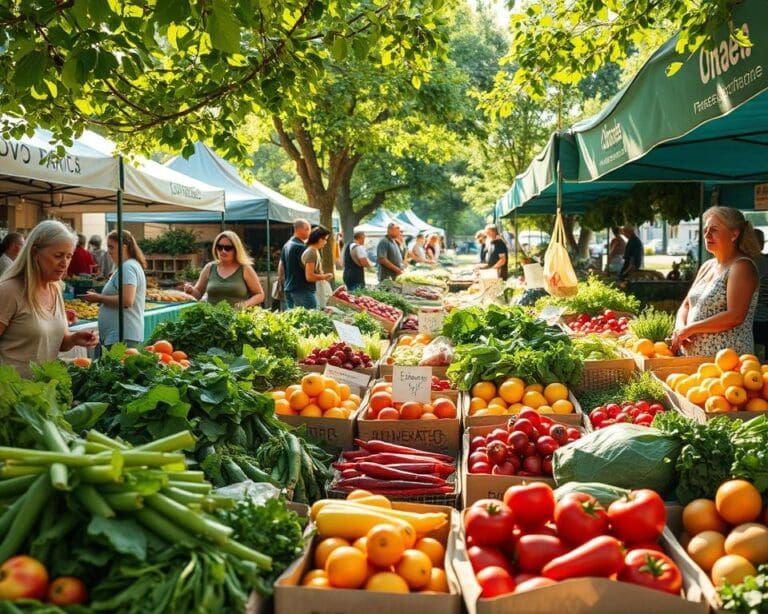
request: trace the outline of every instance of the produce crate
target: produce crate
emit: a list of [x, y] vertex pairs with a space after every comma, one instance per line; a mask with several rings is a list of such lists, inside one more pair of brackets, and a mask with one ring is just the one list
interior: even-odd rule
[[661, 538], [661, 545], [679, 566], [683, 575], [683, 595], [677, 596], [637, 585], [604, 578], [589, 577], [564, 580], [553, 585], [522, 593], [504, 595], [490, 599], [480, 599], [480, 587], [476, 580], [468, 555], [463, 529], [456, 538], [456, 555], [453, 561], [454, 570], [459, 581], [466, 609], [469, 614], [492, 614], [548, 612], [556, 611], [563, 614], [585, 614], [595, 612], [602, 614], [625, 614], [629, 612], [673, 612], [677, 614], [705, 614], [708, 610], [708, 603], [699, 584], [699, 576], [674, 546], [675, 538], [667, 527]]
[[[387, 359], [393, 354], [397, 346], [396, 341], [389, 345], [389, 346], [385, 354], [381, 358], [379, 362], [379, 377], [387, 377], [391, 378], [393, 373], [393, 368], [395, 365], [387, 363]], [[432, 366], [432, 374], [442, 379], [446, 379], [448, 366]], [[414, 334], [409, 331], [400, 333], [396, 336], [401, 336], [404, 334]]]
[[722, 416], [733, 419], [748, 420], [764, 414], [767, 412], [747, 411], [736, 411], [712, 413], [713, 412], [707, 412], [702, 408], [688, 400], [685, 396], [675, 391], [664, 382], [668, 376], [673, 373], [681, 373], [692, 374], [697, 370], [698, 366], [689, 364], [678, 368], [661, 368], [653, 370], [653, 375], [661, 382], [670, 401], [682, 414], [699, 422], [703, 423], [712, 418]]
[[[379, 367], [379, 361], [376, 361], [372, 367], [360, 367], [349, 370], [357, 373], [364, 374], [373, 379], [377, 374]], [[304, 373], [324, 373], [325, 365], [307, 365], [299, 364], [299, 369]]]
[[468, 470], [468, 461], [471, 438], [480, 435], [486, 435], [498, 427], [499, 424], [466, 428], [463, 436], [460, 474], [462, 483], [461, 487], [462, 503], [463, 508], [468, 507], [480, 499], [491, 498], [502, 499], [505, 491], [511, 486], [534, 482], [544, 482], [555, 488], [554, 478], [539, 476], [505, 476], [485, 474], [470, 474]]
[[626, 350], [625, 351], [626, 355], [634, 360], [637, 367], [640, 371], [653, 371], [660, 369], [672, 368], [678, 372], [683, 372], [684, 368], [691, 368], [691, 373], [697, 369], [699, 365], [708, 362], [714, 362], [714, 357], [708, 356], [681, 356], [648, 358], [642, 355]]
[[619, 382], [626, 382], [631, 378], [635, 371], [635, 362], [630, 356], [611, 360], [586, 360], [583, 364], [583, 370], [581, 382], [574, 388], [578, 391], [585, 390], [597, 390], [611, 387]]
[[[357, 432], [360, 439], [368, 440], [375, 439], [412, 447], [423, 450], [447, 453], [456, 453], [460, 449], [461, 441], [461, 424], [460, 409], [457, 404], [457, 416], [455, 419], [445, 418], [434, 420], [410, 420], [406, 419], [394, 420], [371, 420], [365, 418], [370, 394], [357, 415]], [[453, 391], [432, 391], [432, 400], [442, 397], [449, 398], [457, 403], [457, 392]]]
[[301, 580], [305, 573], [311, 569], [314, 548], [320, 540], [317, 535], [309, 542], [300, 556], [276, 581], [274, 585], [276, 614], [316, 614], [320, 612], [338, 614], [359, 614], [362, 608], [372, 612], [417, 612], [421, 614], [461, 614], [461, 600], [458, 581], [454, 574], [451, 562], [455, 555], [455, 544], [459, 523], [458, 512], [451, 507], [397, 502], [392, 506], [399, 510], [422, 513], [429, 512], [446, 512], [450, 522], [441, 528], [428, 534], [442, 543], [446, 549], [445, 567], [450, 593], [414, 593], [402, 594], [367, 591], [360, 589], [331, 589], [319, 590], [300, 586]]
[[[376, 493], [386, 495], [391, 501], [395, 501], [444, 506], [456, 508], [461, 490], [461, 480], [459, 476], [460, 470], [460, 463], [457, 455], [454, 455], [455, 472], [445, 479], [455, 487], [452, 493], [429, 494], [414, 496], [397, 496], [389, 495], [384, 492]], [[345, 499], [349, 493], [345, 491], [334, 489], [334, 485], [336, 481], [340, 476], [340, 471], [335, 471], [334, 475], [326, 485], [327, 494], [329, 498], [340, 499]], [[343, 462], [344, 458], [340, 456], [338, 461]]]
[[[582, 336], [588, 333], [573, 330], [570, 325], [570, 324], [576, 321], [580, 314], [563, 314], [560, 318], [560, 326], [565, 332], [572, 336]], [[622, 317], [634, 318], [636, 315], [626, 312], [615, 311], [615, 313], [617, 318]], [[622, 335], [618, 334], [618, 333], [608, 332], [609, 336], [616, 338]]]
[[[505, 424], [513, 414], [494, 415], [486, 416], [469, 416], [469, 407], [471, 399], [471, 394], [465, 391], [460, 398], [460, 408], [463, 418], [465, 427], [476, 427]], [[541, 415], [545, 416], [569, 426], [583, 426], [585, 417], [578, 399], [574, 396], [573, 392], [569, 391], [568, 400], [573, 404], [574, 410], [571, 414], [542, 413]]]
[[[385, 319], [378, 315], [370, 312], [367, 312], [370, 317], [379, 322], [386, 331], [390, 334], [397, 330], [402, 317], [402, 313], [399, 319], [394, 321]], [[327, 305], [337, 307], [343, 309], [350, 309], [356, 311], [366, 311], [354, 304], [344, 301], [332, 295], [327, 301]]]

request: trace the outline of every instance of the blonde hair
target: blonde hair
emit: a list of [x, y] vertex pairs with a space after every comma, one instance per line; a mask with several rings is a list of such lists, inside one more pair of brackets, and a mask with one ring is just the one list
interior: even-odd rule
[[229, 239], [235, 249], [235, 259], [241, 266], [251, 266], [253, 263], [252, 257], [251, 259], [238, 235], [234, 231], [226, 230], [217, 235], [213, 243], [212, 250], [213, 259], [218, 263], [219, 259], [216, 249], [219, 239], [223, 237]]
[[[24, 286], [24, 294], [27, 302], [35, 313], [39, 315], [44, 311], [37, 297], [37, 289], [42, 279], [40, 268], [35, 258], [35, 252], [55, 244], [66, 241], [71, 243], [73, 252], [77, 243], [77, 236], [71, 229], [59, 221], [51, 220], [45, 220], [37, 225], [30, 233], [21, 250], [11, 266], [6, 271], [2, 279], [20, 278]], [[62, 288], [60, 283], [55, 283], [56, 290], [61, 296]]]
[[[122, 230], [122, 243], [127, 247], [128, 251], [129, 257], [138, 261], [142, 269], [146, 269], [146, 260], [144, 255], [135, 238], [132, 233], [126, 230]], [[111, 240], [117, 243], [118, 241], [118, 232], [114, 230], [107, 235], [107, 241]]]
[[703, 216], [705, 221], [709, 218], [714, 216], [720, 219], [726, 226], [730, 230], [739, 231], [735, 244], [736, 248], [755, 262], [759, 261], [762, 250], [760, 246], [751, 223], [747, 221], [742, 212], [733, 208], [722, 206], [715, 206], [708, 209]]

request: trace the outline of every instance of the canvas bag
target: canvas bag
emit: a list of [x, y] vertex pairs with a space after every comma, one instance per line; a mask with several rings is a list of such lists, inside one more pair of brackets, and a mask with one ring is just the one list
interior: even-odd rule
[[544, 276], [547, 292], [554, 296], [562, 297], [575, 295], [577, 288], [577, 278], [568, 253], [565, 231], [560, 210], [558, 210], [551, 241], [545, 254], [544, 261]]

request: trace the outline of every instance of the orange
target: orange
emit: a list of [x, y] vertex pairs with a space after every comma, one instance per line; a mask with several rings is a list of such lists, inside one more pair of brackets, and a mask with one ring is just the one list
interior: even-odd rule
[[522, 403], [534, 409], [547, 404], [546, 400], [542, 394], [543, 393], [533, 390], [528, 390], [523, 397]]
[[296, 390], [290, 395], [289, 399], [290, 407], [295, 410], [299, 411], [303, 409], [309, 405], [311, 401], [308, 395], [302, 390]]
[[687, 547], [687, 551], [689, 555], [704, 571], [709, 571], [718, 559], [725, 555], [725, 551], [724, 547], [725, 539], [724, 535], [715, 531], [707, 530], [699, 533], [690, 540]]
[[391, 394], [384, 392], [377, 392], [372, 394], [369, 400], [369, 406], [374, 412], [378, 413], [382, 409], [387, 407], [391, 407], [393, 402]]
[[387, 568], [396, 563], [401, 559], [406, 549], [404, 536], [401, 530], [392, 525], [386, 524], [380, 524], [371, 528], [366, 535], [366, 548], [368, 560], [375, 565], [383, 568]]
[[433, 340], [431, 336], [426, 334], [420, 333], [415, 336], [412, 343], [421, 344], [429, 344]]
[[391, 384], [387, 382], [376, 382], [371, 389], [371, 394], [387, 391], [389, 389], [391, 389]]
[[745, 389], [739, 386], [731, 386], [726, 388], [725, 394], [725, 398], [732, 404], [736, 406], [743, 405], [747, 400], [746, 392]]
[[677, 373], [670, 373], [665, 380], [665, 382], [670, 388], [675, 389], [678, 383], [687, 377], [685, 374]]
[[544, 388], [543, 394], [547, 402], [547, 404], [552, 405], [557, 401], [568, 399], [568, 391], [567, 387], [560, 383], [551, 383]]
[[706, 362], [699, 365], [697, 371], [702, 378], [712, 378], [721, 376], [721, 371], [718, 366], [714, 363], [710, 363]]
[[183, 360], [188, 359], [188, 355], [185, 352], [177, 350], [178, 351], [173, 351], [171, 354], [174, 360], [179, 361]]
[[753, 484], [745, 480], [736, 479], [727, 481], [720, 485], [716, 493], [715, 502], [718, 513], [726, 522], [735, 525], [754, 521], [759, 517], [762, 510], [762, 499], [760, 493]]
[[434, 569], [435, 568], [443, 568], [445, 556], [445, 549], [441, 543], [436, 539], [428, 537], [423, 537], [415, 543], [414, 548], [423, 552], [429, 557]]
[[757, 362], [759, 366], [759, 360], [756, 355], [752, 354], [744, 354], [740, 356], [739, 355], [739, 360], [740, 364], [742, 364], [749, 361], [756, 362]]
[[723, 373], [720, 378], [721, 382], [726, 389], [732, 386], [736, 386], [741, 387], [743, 384], [743, 378], [741, 374], [734, 371], [729, 371]]
[[[496, 404], [494, 404], [481, 411], [483, 412], [482, 415], [507, 415], [507, 408]], [[474, 415], [481, 415], [479, 411]]]
[[457, 417], [457, 408], [453, 401], [447, 398], [438, 398], [433, 403], [434, 414], [439, 418], [444, 419], [452, 419]]
[[574, 407], [572, 403], [568, 400], [558, 400], [553, 403], [552, 408], [552, 413], [561, 414], [568, 414], [573, 413]]
[[670, 357], [674, 356], [670, 349], [665, 342], [661, 341], [662, 342], [655, 342], [653, 345], [656, 358], [657, 357]]
[[339, 383], [332, 378], [325, 378], [325, 388], [331, 390], [340, 396], [340, 387]]
[[754, 566], [745, 558], [739, 555], [729, 554], [718, 559], [712, 567], [711, 574], [712, 583], [717, 587], [723, 585], [726, 581], [730, 584], [734, 585], [741, 584], [747, 576], [756, 576], [757, 572]]
[[749, 370], [751, 371], [746, 371], [743, 375], [744, 384], [742, 385], [748, 390], [756, 391], [758, 390], [762, 390], [763, 382], [762, 373], [754, 370]]
[[686, 532], [692, 537], [704, 531], [714, 531], [724, 535], [727, 529], [727, 525], [719, 515], [716, 508], [715, 502], [709, 499], [699, 498], [690, 502], [684, 507], [682, 515], [682, 522]]
[[487, 408], [487, 402], [483, 399], [479, 397], [474, 397], [470, 400], [469, 411], [468, 411], [469, 415], [473, 415], [477, 410]]
[[396, 565], [395, 570], [408, 584], [411, 589], [420, 589], [425, 587], [430, 581], [432, 569], [432, 564], [429, 556], [425, 553], [419, 550], [413, 549], [407, 549], [403, 554], [401, 559]]
[[699, 386], [694, 386], [688, 390], [686, 394], [686, 398], [693, 403], [697, 405], [703, 405], [709, 396], [707, 390]]
[[526, 392], [532, 391], [536, 392], [543, 393], [544, 387], [542, 384], [530, 384], [526, 386], [525, 391]]
[[310, 581], [316, 578], [322, 578], [327, 580], [327, 575], [325, 571], [321, 569], [312, 569], [303, 576], [302, 580], [302, 584], [305, 585]]
[[746, 361], [741, 363], [739, 370], [739, 372], [743, 375], [751, 371], [755, 371], [761, 374], [761, 366], [759, 362], [751, 360]]
[[431, 420], [438, 419], [438, 418], [434, 413], [426, 411], [424, 411], [424, 412], [419, 419], [422, 420]]
[[734, 409], [725, 397], [718, 395], [712, 396], [707, 399], [704, 406], [706, 412], [711, 413], [722, 413], [731, 411]]
[[[380, 420], [400, 420], [400, 415], [398, 410], [392, 407], [388, 407], [381, 410], [376, 418]], [[434, 415], [432, 414], [426, 414], [426, 413], [421, 416], [428, 415]]]
[[338, 548], [343, 547], [350, 546], [350, 543], [346, 539], [334, 537], [330, 537], [324, 539], [317, 544], [314, 554], [314, 563], [316, 568], [324, 570], [327, 559], [331, 552]]
[[[321, 412], [321, 417], [325, 418], [340, 419], [344, 419], [348, 418], [348, 413], [342, 408], [335, 407]], [[305, 408], [300, 415], [304, 415], [308, 408]]]
[[368, 575], [368, 562], [365, 554], [353, 546], [341, 546], [331, 551], [325, 562], [325, 568], [330, 585], [337, 588], [358, 588], [363, 585]]
[[768, 411], [768, 403], [765, 399], [759, 398], [754, 398], [748, 401], [744, 409], [747, 411], [757, 411], [761, 412]]
[[536, 411], [541, 414], [549, 414], [553, 413], [553, 410], [551, 406], [547, 405], [540, 405], [540, 406], [536, 408]]
[[521, 403], [514, 403], [508, 407], [508, 413], [511, 414], [516, 414], [520, 413], [521, 410], [526, 407], [526, 406]]
[[152, 351], [159, 353], [172, 354], [174, 350], [172, 344], [165, 340], [161, 340], [154, 343], [154, 348]]
[[725, 389], [721, 382], [719, 378], [712, 378], [708, 381], [711, 382], [705, 387], [710, 395], [711, 396], [724, 396]]
[[367, 536], [362, 536], [353, 542], [353, 546], [362, 552], [362, 553], [367, 555]]
[[357, 406], [359, 406], [361, 402], [361, 397], [358, 395], [353, 393], [348, 396], [347, 400], [350, 401], [354, 402]]
[[342, 401], [348, 400], [351, 394], [351, 389], [349, 385], [340, 382], [339, 387], [339, 396]]
[[410, 335], [402, 335], [398, 340], [397, 345], [399, 346], [403, 345], [404, 346], [411, 345], [413, 341], [413, 337]]
[[403, 419], [419, 419], [424, 412], [424, 408], [422, 404], [418, 402], [405, 402], [400, 409], [400, 417]]
[[326, 388], [320, 392], [320, 393], [317, 397], [317, 405], [322, 409], [327, 410], [336, 407], [338, 407], [341, 401], [338, 394], [333, 389]]
[[736, 368], [739, 362], [739, 358], [734, 350], [727, 348], [718, 352], [715, 358], [715, 364], [724, 372], [732, 370]]
[[385, 592], [406, 593], [410, 592], [408, 584], [402, 577], [395, 573], [387, 571], [380, 571], [371, 576], [365, 584], [365, 590]]
[[297, 390], [301, 390], [301, 386], [297, 384], [292, 384], [294, 385], [289, 385], [285, 390], [285, 398], [290, 399], [291, 395]]
[[471, 390], [472, 397], [478, 397], [488, 402], [496, 396], [496, 385], [492, 382], [481, 381], [476, 383]]
[[275, 390], [270, 393], [271, 397], [275, 400], [282, 399], [286, 399], [286, 395], [284, 390]]
[[303, 584], [306, 588], [325, 589], [330, 589], [331, 586], [327, 577], [319, 577], [319, 576], [311, 579]]
[[87, 368], [90, 367], [92, 362], [90, 358], [84, 357], [77, 357], [72, 361], [75, 366]]
[[512, 377], [504, 381], [498, 389], [498, 395], [508, 404], [519, 402], [523, 397], [525, 385], [522, 379]]
[[316, 397], [326, 388], [326, 379], [321, 373], [308, 373], [301, 379], [301, 389], [310, 397]]
[[504, 408], [508, 407], [506, 402], [502, 397], [498, 396], [497, 396], [493, 398], [488, 402], [488, 407], [490, 407], [496, 405]]
[[175, 362], [171, 354], [167, 353], [159, 353], [161, 363], [168, 364]]
[[340, 406], [350, 411], [350, 412], [354, 411], [358, 408], [358, 404], [348, 399], [341, 402]]
[[639, 339], [634, 343], [632, 347], [632, 351], [647, 357], [653, 357], [655, 352], [653, 342], [649, 339], [642, 338], [644, 339]]
[[294, 415], [294, 411], [292, 410], [289, 402], [285, 399], [277, 399], [275, 402], [275, 413], [279, 415]]
[[441, 593], [449, 593], [449, 588], [446, 574], [443, 569], [433, 567], [429, 583], [427, 585], [423, 590]]

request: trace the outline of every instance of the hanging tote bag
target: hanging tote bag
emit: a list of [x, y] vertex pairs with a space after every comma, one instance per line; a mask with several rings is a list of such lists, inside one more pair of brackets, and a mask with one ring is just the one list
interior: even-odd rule
[[325, 280], [320, 281], [316, 282], [316, 296], [319, 309], [323, 309], [326, 307], [328, 300], [332, 294], [333, 290], [330, 282]]
[[558, 208], [552, 239], [544, 256], [544, 276], [547, 292], [554, 296], [562, 297], [575, 295], [577, 289], [577, 278], [571, 262], [567, 249], [566, 237], [560, 210]]

